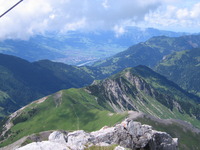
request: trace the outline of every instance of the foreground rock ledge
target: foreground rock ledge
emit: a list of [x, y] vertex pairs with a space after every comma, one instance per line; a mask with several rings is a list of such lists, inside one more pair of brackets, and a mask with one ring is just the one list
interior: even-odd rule
[[67, 133], [67, 132], [56, 131], [49, 135], [49, 141], [37, 142], [31, 143], [23, 147], [18, 148], [17, 150], [56, 150], [84, 150], [84, 149], [94, 145], [99, 146], [109, 146], [114, 144], [119, 146], [116, 147], [115, 150], [123, 150], [125, 148], [129, 148], [135, 150], [135, 149], [152, 150], [178, 150], [178, 140], [173, 138], [168, 134], [164, 132], [154, 131], [151, 126], [145, 125], [141, 125], [141, 123], [133, 121], [129, 119], [127, 119], [121, 123], [113, 127], [103, 127], [101, 130], [89, 133], [82, 130]]

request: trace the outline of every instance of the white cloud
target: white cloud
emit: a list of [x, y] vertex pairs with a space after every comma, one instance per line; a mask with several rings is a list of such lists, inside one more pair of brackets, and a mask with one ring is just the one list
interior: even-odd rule
[[171, 29], [176, 31], [195, 32], [199, 32], [200, 25], [199, 27], [200, 21], [200, 4], [199, 2], [197, 3], [190, 3], [187, 8], [185, 5], [179, 5], [181, 6], [175, 5], [169, 5], [166, 7], [161, 6], [158, 10], [146, 15], [145, 20], [150, 25], [154, 27], [160, 27], [166, 29]]
[[86, 23], [85, 18], [81, 18], [83, 19], [76, 21], [78, 22], [67, 23], [61, 31], [62, 32], [70, 31], [74, 31], [85, 26]]
[[189, 20], [194, 19], [199, 19], [200, 15], [200, 3], [198, 3], [194, 5], [191, 9], [185, 8], [181, 9], [177, 9], [177, 18], [180, 19], [191, 19]]
[[177, 10], [176, 15], [178, 19], [184, 19], [189, 17], [190, 13], [188, 10], [189, 9], [183, 8], [185, 9], [181, 9]]
[[[11, 38], [21, 38], [25, 39], [34, 34], [39, 33], [43, 33], [47, 31], [63, 31], [83, 29], [85, 30], [102, 29], [112, 29], [116, 26], [122, 26], [128, 20], [131, 22], [135, 22], [142, 21], [144, 17], [150, 10], [155, 10], [160, 4], [160, 0], [101, 0], [44, 0], [40, 1], [30, 0], [24, 0], [20, 5], [15, 8], [10, 12], [0, 19], [0, 39]], [[12, 4], [9, 0], [9, 2], [5, 2], [5, 0], [0, 0], [0, 10], [4, 10], [1, 13], [13, 5], [14, 0]], [[17, 0], [14, 1], [17, 2]]]
[[118, 37], [125, 33], [127, 31], [121, 26], [115, 25], [117, 26], [114, 26], [113, 30], [115, 31], [116, 35], [116, 37]]
[[199, 19], [200, 15], [200, 3], [197, 3], [197, 5], [196, 3], [190, 13], [192, 18], [194, 18]]
[[108, 0], [104, 0], [106, 1], [103, 1], [102, 6], [106, 9], [110, 7], [108, 4]]
[[[0, 38], [20, 38], [25, 39], [29, 37], [29, 36], [38, 32], [42, 32], [46, 27], [48, 23], [48, 18], [49, 14], [52, 10], [52, 7], [45, 0], [38, 3], [31, 0], [26, 0], [23, 2], [7, 14], [0, 19]], [[6, 3], [6, 8], [8, 8], [14, 4], [15, 3]], [[0, 4], [1, 8], [2, 7], [5, 6]]]
[[[43, 0], [39, 1], [33, 0], [24, 0], [20, 5], [15, 8], [10, 12], [0, 19], [0, 39], [13, 38], [19, 38], [24, 39], [28, 38], [32, 35], [39, 33], [44, 33], [47, 31], [56, 31], [65, 32], [71, 30], [85, 30], [108, 29], [112, 29], [116, 31], [116, 35], [123, 34], [125, 26], [135, 25], [152, 26], [158, 27], [163, 26], [163, 27], [176, 26], [182, 23], [181, 26], [185, 26], [195, 24], [199, 24], [200, 12], [200, 3], [190, 3], [191, 8], [184, 8], [184, 2], [186, 1], [180, 0]], [[10, 1], [0, 0], [0, 12], [1, 14], [11, 6], [18, 1], [16, 0]], [[182, 4], [180, 8], [178, 4]]]

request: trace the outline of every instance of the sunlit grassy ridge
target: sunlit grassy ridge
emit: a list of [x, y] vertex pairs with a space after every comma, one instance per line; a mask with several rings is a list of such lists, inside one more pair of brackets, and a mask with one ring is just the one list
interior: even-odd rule
[[94, 96], [89, 95], [85, 90], [81, 89], [71, 89], [58, 92], [53, 95], [49, 96], [44, 102], [40, 103], [34, 103], [30, 105], [25, 109], [21, 115], [13, 120], [14, 125], [11, 129], [10, 132], [12, 136], [2, 145], [10, 144], [19, 139], [23, 137], [34, 133], [38, 133], [42, 131], [53, 130], [77, 130], [81, 129], [87, 131], [92, 131], [97, 130], [106, 125], [111, 126], [120, 121], [124, 119], [127, 113], [120, 114], [116, 114], [108, 111], [98, 105], [96, 101]]
[[56, 92], [63, 89], [75, 88], [79, 88], [92, 83], [93, 77], [88, 73], [82, 69], [78, 68], [78, 67], [60, 63], [52, 62], [48, 60], [45, 60], [32, 63], [20, 58], [14, 56], [8, 55], [0, 54], [0, 109], [0, 117], [3, 117], [15, 111], [21, 107], [28, 104], [33, 101], [40, 98], [45, 96]]

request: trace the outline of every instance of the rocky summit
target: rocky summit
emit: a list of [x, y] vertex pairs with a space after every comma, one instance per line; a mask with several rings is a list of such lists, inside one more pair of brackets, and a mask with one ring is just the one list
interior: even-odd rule
[[121, 123], [116, 125], [113, 127], [104, 127], [98, 131], [93, 131], [95, 132], [88, 133], [82, 130], [71, 132], [55, 131], [49, 135], [48, 141], [34, 142], [19, 148], [16, 150], [40, 150], [38, 149], [47, 150], [83, 150], [89, 148], [93, 146], [108, 146], [115, 145], [115, 150], [125, 150], [126, 147], [133, 150], [137, 149], [148, 150], [178, 150], [178, 140], [173, 138], [168, 134], [164, 132], [154, 131], [151, 126], [147, 125], [143, 125], [130, 119], [127, 119]]

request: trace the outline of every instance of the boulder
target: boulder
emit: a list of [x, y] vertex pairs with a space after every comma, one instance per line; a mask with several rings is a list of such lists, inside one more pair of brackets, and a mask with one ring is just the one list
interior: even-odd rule
[[49, 139], [50, 142], [54, 142], [64, 144], [66, 144], [66, 138], [67, 132], [55, 131], [54, 132], [50, 134], [48, 139]]
[[27, 145], [18, 149], [19, 150], [27, 150], [32, 149], [32, 150], [36, 149], [38, 150], [42, 147], [43, 150], [50, 150], [56, 147], [56, 150], [69, 150], [67, 149], [76, 150], [83, 150], [88, 147], [95, 145], [100, 146], [109, 146], [114, 144], [119, 146], [116, 147], [115, 150], [123, 150], [126, 148], [134, 149], [153, 150], [178, 150], [178, 139], [174, 139], [168, 134], [164, 132], [160, 132], [158, 131], [152, 130], [152, 127], [147, 125], [143, 125], [130, 119], [127, 119], [120, 124], [113, 127], [105, 127], [98, 131], [88, 133], [82, 130], [67, 133], [67, 132], [56, 131], [50, 134], [48, 141], [33, 143]]
[[124, 147], [118, 146], [113, 150], [126, 150]]
[[70, 147], [71, 150], [84, 150], [84, 149], [91, 139], [93, 137], [88, 133], [84, 132], [83, 130], [79, 130], [79, 131], [72, 132], [67, 135], [66, 139], [66, 143], [68, 147]]
[[17, 150], [70, 150], [67, 146], [60, 143], [53, 142], [47, 141], [44, 141], [40, 142], [34, 142], [20, 148], [16, 149]]
[[176, 139], [173, 139], [169, 134], [162, 132], [154, 131], [153, 138], [150, 140], [148, 144], [151, 149], [154, 150], [177, 150], [178, 145], [178, 141], [176, 137]]

